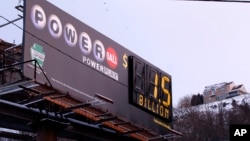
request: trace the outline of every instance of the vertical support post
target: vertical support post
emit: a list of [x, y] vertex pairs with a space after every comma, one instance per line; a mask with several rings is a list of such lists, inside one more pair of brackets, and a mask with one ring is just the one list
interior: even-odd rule
[[[5, 64], [5, 51], [3, 49], [3, 54], [2, 58], [3, 56], [2, 62], [2, 66], [0, 67], [4, 68]], [[2, 73], [2, 84], [6, 83], [5, 82], [5, 70], [4, 70], [0, 73]]]
[[57, 131], [58, 133], [57, 129], [56, 129], [52, 127], [47, 127], [50, 125], [40, 125], [42, 126], [37, 132], [37, 136], [36, 141], [57, 141]]
[[37, 66], [37, 60], [33, 60], [35, 61], [35, 63], [34, 76], [35, 81], [36, 80], [36, 76]]
[[57, 137], [59, 132], [63, 129], [69, 125], [69, 123], [60, 122], [58, 121], [46, 118], [45, 119], [41, 119], [40, 121], [34, 123], [30, 123], [29, 125], [32, 129], [36, 131], [37, 133], [36, 141], [57, 141]]

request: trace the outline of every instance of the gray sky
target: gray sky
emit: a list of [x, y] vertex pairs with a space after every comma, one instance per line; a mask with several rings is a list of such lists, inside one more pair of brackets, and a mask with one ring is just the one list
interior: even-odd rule
[[[179, 99], [185, 95], [195, 93], [202, 93], [205, 86], [223, 82], [228, 82], [233, 81], [237, 84], [244, 84], [247, 90], [250, 91], [250, 22], [249, 16], [250, 14], [250, 3], [230, 3], [202, 2], [163, 0], [76, 0], [72, 1], [52, 0], [48, 0], [58, 7], [115, 41], [168, 73], [172, 75], [173, 93], [173, 104], [176, 105]], [[10, 42], [21, 43], [22, 39], [22, 31], [11, 24], [3, 28], [0, 28], [0, 38]], [[11, 20], [17, 17], [20, 12], [13, 8], [18, 4], [18, 0], [1, 1], [0, 16], [3, 16]], [[0, 25], [6, 22], [0, 17]], [[18, 25], [22, 26], [22, 22], [17, 22]]]

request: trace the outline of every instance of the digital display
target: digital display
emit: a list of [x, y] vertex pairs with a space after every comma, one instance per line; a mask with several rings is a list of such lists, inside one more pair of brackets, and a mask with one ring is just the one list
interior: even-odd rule
[[129, 73], [130, 73], [129, 78], [129, 93], [130, 91], [129, 97], [130, 103], [131, 103], [144, 110], [158, 117], [159, 118], [164, 119], [164, 121], [171, 122], [172, 118], [172, 111], [171, 106], [172, 108], [171, 81], [171, 76], [166, 73], [149, 64], [147, 64], [143, 61], [133, 56], [129, 56], [129, 68], [130, 66]]

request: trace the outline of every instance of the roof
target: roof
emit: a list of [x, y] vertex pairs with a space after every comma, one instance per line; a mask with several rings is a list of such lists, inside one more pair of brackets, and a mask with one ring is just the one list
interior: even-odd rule
[[211, 90], [215, 90], [224, 86], [227, 85], [231, 84], [231, 82], [227, 83], [228, 82], [221, 82], [223, 83], [213, 84], [215, 85], [206, 86], [204, 92], [211, 91]]
[[240, 88], [244, 85], [242, 83], [241, 85], [237, 85], [232, 88], [232, 91]]
[[0, 48], [1, 46], [5, 47], [9, 47], [14, 45], [14, 44], [6, 42], [0, 38]]

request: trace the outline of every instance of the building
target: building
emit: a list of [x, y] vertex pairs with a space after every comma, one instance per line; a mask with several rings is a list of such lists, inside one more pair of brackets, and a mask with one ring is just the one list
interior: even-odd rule
[[237, 85], [236, 86], [234, 82], [222, 82], [224, 83], [213, 84], [215, 85], [206, 86], [204, 92], [203, 91], [203, 96], [204, 104], [212, 102], [219, 101], [224, 99], [229, 98], [240, 95], [248, 93], [243, 84]]
[[21, 64], [15, 66], [10, 68], [11, 65], [21, 62], [22, 58], [22, 49], [21, 45], [17, 45], [10, 43], [3, 41], [5, 40], [0, 39], [0, 85], [4, 85], [6, 84], [15, 82], [21, 79]]

